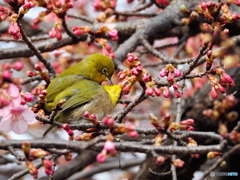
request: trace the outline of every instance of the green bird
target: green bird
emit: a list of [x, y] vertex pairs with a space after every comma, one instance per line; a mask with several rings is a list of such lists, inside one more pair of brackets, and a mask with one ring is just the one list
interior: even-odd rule
[[[115, 107], [121, 95], [122, 85], [100, 85], [104, 81], [108, 81], [112, 84], [110, 79], [114, 71], [114, 64], [112, 60], [107, 56], [100, 54], [94, 54], [87, 57], [77, 64], [67, 69], [53, 79], [49, 85], [46, 90], [47, 94], [45, 98], [45, 111], [51, 112], [53, 108], [55, 108], [60, 101], [64, 100], [60, 107], [61, 108], [57, 113], [53, 120], [63, 123], [76, 123], [80, 121], [83, 114], [87, 111], [91, 114], [95, 114], [98, 120], [100, 120], [111, 112]], [[55, 126], [52, 125], [44, 132], [43, 137]]]

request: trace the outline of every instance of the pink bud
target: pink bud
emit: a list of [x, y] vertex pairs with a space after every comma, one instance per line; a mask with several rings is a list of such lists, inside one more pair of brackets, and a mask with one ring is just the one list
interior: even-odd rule
[[26, 101], [23, 99], [21, 99], [21, 103], [19, 104], [24, 105], [26, 104]]
[[96, 160], [99, 162], [104, 162], [105, 161], [107, 157], [106, 153], [102, 151], [103, 152], [99, 153], [96, 157]]
[[51, 169], [46, 169], [45, 167], [45, 171], [46, 175], [52, 175], [54, 171]]
[[185, 163], [183, 163], [185, 162], [179, 159], [177, 159], [172, 162], [172, 163], [175, 167], [179, 167], [179, 168], [184, 166]]
[[42, 71], [42, 69], [40, 65], [38, 64], [35, 65], [35, 70], [40, 71]]
[[130, 84], [126, 84], [128, 85], [124, 85], [124, 87], [122, 89], [122, 93], [125, 95], [129, 93], [131, 89], [132, 85]]
[[150, 96], [153, 95], [154, 91], [153, 92], [153, 88], [149, 87], [147, 87], [145, 91], [146, 94]]
[[221, 81], [223, 81], [229, 83], [233, 82], [233, 78], [232, 80], [231, 76], [227, 75], [229, 74], [223, 73], [221, 77]]
[[114, 120], [113, 118], [109, 118], [107, 124], [109, 125], [113, 125], [115, 121]]
[[11, 71], [4, 71], [3, 73], [3, 77], [6, 79], [9, 79], [13, 76], [12, 75]]
[[23, 66], [23, 63], [19, 61], [17, 61], [12, 64], [12, 68], [18, 71], [22, 70]]
[[167, 80], [171, 82], [172, 81], [174, 80], [174, 77], [172, 73], [170, 71], [168, 74]]
[[165, 159], [167, 159], [163, 156], [158, 156], [155, 161], [156, 164], [160, 165], [165, 162]]
[[181, 86], [177, 83], [174, 83], [173, 86], [174, 89], [177, 89]]
[[159, 74], [159, 76], [163, 77], [167, 76], [168, 72], [167, 68], [165, 68], [161, 70]]
[[28, 77], [32, 77], [37, 75], [37, 73], [31, 71], [27, 71], [27, 75]]
[[84, 33], [84, 31], [80, 30], [75, 30], [74, 33], [76, 35], [80, 35]]
[[225, 92], [226, 94], [226, 90], [223, 86], [219, 85], [219, 91], [224, 94]]
[[218, 97], [218, 94], [214, 87], [212, 87], [211, 94], [212, 98], [215, 99]]
[[146, 74], [143, 75], [143, 81], [147, 82], [152, 80], [152, 79], [151, 75], [150, 75], [146, 73]]
[[52, 161], [51, 161], [47, 159], [43, 159], [42, 162], [43, 162], [43, 166], [47, 169], [51, 169], [53, 165]]
[[181, 121], [180, 124], [190, 125], [194, 123], [194, 120], [192, 119], [186, 119], [188, 120]]
[[77, 26], [73, 26], [72, 29], [74, 31], [78, 30], [80, 28]]
[[138, 136], [138, 132], [136, 131], [131, 131], [127, 133], [131, 138], [134, 138]]
[[125, 78], [126, 77], [126, 73], [122, 72], [119, 72], [117, 75], [121, 80]]
[[174, 74], [176, 77], [180, 77], [182, 74], [183, 73], [179, 70], [175, 68], [174, 69]]
[[67, 132], [69, 136], [73, 136], [74, 134], [73, 130], [69, 129]]
[[156, 96], [160, 96], [161, 95], [161, 91], [156, 87], [153, 88], [154, 93]]
[[84, 111], [83, 117], [88, 118], [90, 117], [90, 114], [87, 110], [85, 113]]
[[115, 29], [111, 29], [108, 31], [108, 35], [111, 37], [118, 37], [118, 31]]
[[174, 94], [176, 98], [182, 97], [181, 96], [181, 94], [178, 90], [174, 89]]
[[25, 101], [30, 102], [34, 100], [33, 94], [32, 94], [28, 92], [26, 92], [23, 96]]
[[95, 114], [91, 114], [90, 117], [90, 119], [96, 120], [97, 118]]
[[127, 61], [130, 63], [134, 62], [135, 61], [134, 54], [130, 53], [128, 53], [127, 57]]
[[115, 145], [112, 141], [108, 141], [108, 139], [104, 144], [104, 149], [107, 151], [114, 151], [115, 149]]
[[190, 126], [189, 125], [187, 131], [194, 131], [195, 130], [194, 127]]
[[131, 74], [134, 75], [138, 75], [139, 73], [136, 68], [132, 68], [134, 69], [131, 69]]
[[62, 125], [62, 128], [67, 131], [70, 130], [70, 125], [66, 123]]
[[166, 99], [167, 98], [171, 95], [170, 94], [169, 88], [165, 88], [165, 90], [163, 91], [163, 95]]

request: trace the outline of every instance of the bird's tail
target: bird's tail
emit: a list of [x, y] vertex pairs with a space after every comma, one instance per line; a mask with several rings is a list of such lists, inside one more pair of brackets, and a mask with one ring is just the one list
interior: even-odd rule
[[42, 136], [42, 140], [55, 126], [56, 125], [51, 125], [43, 134]]

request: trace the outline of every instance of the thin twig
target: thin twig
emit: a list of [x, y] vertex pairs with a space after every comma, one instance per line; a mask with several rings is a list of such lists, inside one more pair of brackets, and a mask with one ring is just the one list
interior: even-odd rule
[[37, 49], [35, 47], [32, 43], [30, 39], [27, 36], [23, 29], [22, 25], [19, 21], [18, 19], [17, 23], [20, 29], [20, 31], [22, 35], [23, 40], [25, 41], [28, 46], [33, 52], [37, 57], [39, 60], [40, 61], [45, 65], [49, 72], [49, 73], [53, 75], [54, 78], [56, 75], [56, 73], [50, 62], [45, 59], [41, 54], [41, 52]]
[[22, 161], [26, 160], [25, 159], [25, 157], [17, 153], [11, 145], [10, 147], [9, 145], [8, 150], [11, 154], [17, 158], [17, 160]]
[[80, 19], [81, 20], [89, 23], [92, 24], [95, 22], [93, 21], [88, 18], [88, 17], [80, 15], [75, 15], [67, 13], [67, 15], [66, 16], [77, 19]]
[[22, 84], [24, 84], [22, 85], [28, 84], [35, 81], [40, 81], [44, 79], [39, 75], [38, 75], [30, 78], [28, 78], [24, 79]]
[[118, 117], [115, 117], [117, 123], [121, 123], [123, 118], [137, 105], [144, 100], [148, 98], [148, 96], [145, 96], [145, 91], [144, 88], [140, 96], [136, 98], [133, 102], [129, 103], [127, 107], [118, 115], [116, 116]]
[[62, 25], [67, 34], [74, 39], [78, 40], [77, 39], [75, 35], [68, 27], [66, 23], [66, 21], [63, 17], [62, 21]]

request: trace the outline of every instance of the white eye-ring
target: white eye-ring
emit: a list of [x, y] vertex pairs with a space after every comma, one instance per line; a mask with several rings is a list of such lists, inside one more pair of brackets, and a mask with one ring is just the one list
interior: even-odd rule
[[104, 75], [108, 75], [108, 73], [107, 68], [103, 68], [102, 71], [102, 72]]

